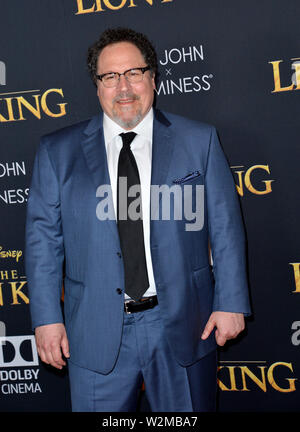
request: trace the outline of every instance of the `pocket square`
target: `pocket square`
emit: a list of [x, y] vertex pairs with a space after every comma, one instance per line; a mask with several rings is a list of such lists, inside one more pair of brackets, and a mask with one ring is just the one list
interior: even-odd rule
[[197, 177], [201, 175], [201, 172], [198, 170], [188, 174], [184, 177], [173, 180], [173, 183], [178, 184], [188, 181]]

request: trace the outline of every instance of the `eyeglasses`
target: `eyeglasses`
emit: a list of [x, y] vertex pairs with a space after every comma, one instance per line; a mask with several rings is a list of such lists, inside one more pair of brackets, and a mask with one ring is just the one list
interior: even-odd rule
[[112, 72], [107, 73], [99, 75], [96, 75], [97, 79], [98, 79], [102, 82], [104, 86], [108, 88], [112, 88], [117, 86], [120, 80], [120, 75], [124, 75], [126, 79], [129, 83], [135, 84], [141, 82], [143, 79], [144, 74], [146, 71], [151, 69], [149, 65], [145, 67], [135, 68], [127, 70], [124, 73]]

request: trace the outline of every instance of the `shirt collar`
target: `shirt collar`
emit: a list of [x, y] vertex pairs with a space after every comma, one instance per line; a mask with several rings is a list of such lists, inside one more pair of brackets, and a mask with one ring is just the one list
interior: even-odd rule
[[[103, 118], [103, 126], [105, 142], [107, 143], [112, 142], [114, 138], [122, 133], [128, 132], [130, 131], [124, 129], [104, 113]], [[151, 108], [141, 122], [134, 128], [130, 132], [134, 132], [137, 134], [142, 136], [148, 140], [152, 142], [153, 119], [154, 115], [153, 112], [153, 108]]]

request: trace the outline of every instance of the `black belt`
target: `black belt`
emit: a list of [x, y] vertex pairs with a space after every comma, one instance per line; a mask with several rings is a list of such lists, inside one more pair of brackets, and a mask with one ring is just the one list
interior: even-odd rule
[[157, 297], [155, 294], [154, 296], [150, 296], [145, 298], [138, 301], [131, 300], [127, 301], [124, 302], [124, 311], [128, 314], [137, 312], [149, 309], [155, 307], [158, 303]]

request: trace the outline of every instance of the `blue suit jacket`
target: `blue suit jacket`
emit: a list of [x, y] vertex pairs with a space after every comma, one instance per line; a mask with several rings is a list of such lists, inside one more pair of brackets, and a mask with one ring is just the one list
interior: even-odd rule
[[[51, 323], [64, 322], [60, 302], [63, 281], [65, 290], [64, 305], [65, 320], [72, 361], [78, 365], [103, 373], [110, 373], [115, 363], [122, 336], [124, 292], [124, 272], [116, 220], [99, 221], [95, 213], [100, 200], [95, 194], [98, 186], [110, 183], [102, 125], [102, 113], [91, 119], [60, 130], [43, 137], [36, 156], [28, 202], [26, 229], [26, 267], [33, 327]], [[194, 195], [196, 185], [204, 185], [204, 227], [197, 231], [185, 231], [186, 220], [150, 220], [150, 243], [155, 282], [166, 336], [175, 357], [180, 364], [188, 366], [215, 348], [214, 332], [206, 341], [201, 341], [201, 334], [212, 311], [220, 310], [250, 314], [246, 273], [244, 233], [237, 193], [229, 167], [219, 144], [216, 132], [212, 126], [155, 110], [154, 122], [151, 185], [174, 185], [173, 180], [183, 179], [176, 184], [182, 188], [189, 184]], [[210, 242], [213, 259], [213, 272], [209, 259], [208, 243]], [[157, 210], [163, 205], [160, 199]], [[184, 179], [190, 172], [195, 174]]]

